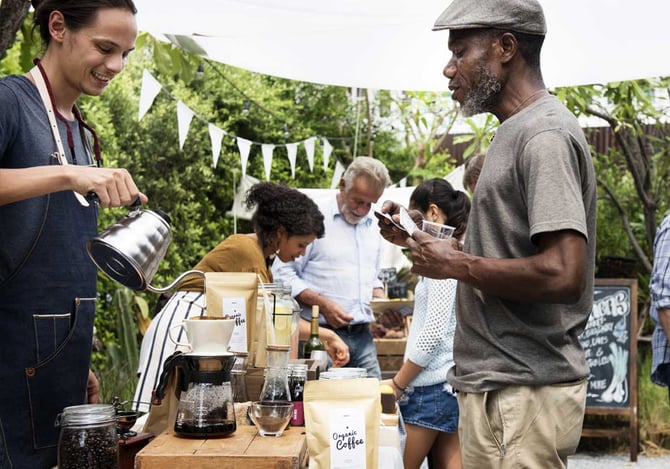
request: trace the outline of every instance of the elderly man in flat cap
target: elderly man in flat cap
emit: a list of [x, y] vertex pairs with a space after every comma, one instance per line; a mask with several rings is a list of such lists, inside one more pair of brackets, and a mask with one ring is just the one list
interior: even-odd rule
[[[458, 392], [462, 456], [464, 468], [562, 468], [579, 443], [584, 413], [588, 370], [578, 336], [583, 331], [592, 307], [595, 255], [596, 185], [589, 147], [576, 118], [545, 88], [540, 67], [540, 52], [547, 29], [541, 5], [535, 0], [454, 0], [437, 20], [433, 30], [449, 30], [448, 45], [452, 55], [443, 71], [454, 99], [459, 102], [466, 116], [490, 111], [501, 122], [488, 152], [475, 190], [465, 244], [462, 251], [456, 242], [437, 241], [419, 230], [399, 243], [398, 231], [381, 223], [382, 233], [387, 240], [410, 247], [414, 273], [434, 278], [456, 278], [459, 282], [457, 297], [457, 326], [454, 344], [455, 366], [449, 371], [448, 381]], [[387, 201], [383, 209], [394, 214], [398, 207]]]

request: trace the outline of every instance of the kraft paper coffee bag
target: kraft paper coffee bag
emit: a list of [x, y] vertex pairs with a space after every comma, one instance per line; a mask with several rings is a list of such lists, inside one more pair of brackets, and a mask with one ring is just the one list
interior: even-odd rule
[[379, 433], [381, 419], [379, 381], [375, 378], [359, 378], [355, 379], [314, 380], [305, 382], [304, 401], [306, 436], [308, 448], [310, 469], [342, 469], [378, 469]]
[[235, 318], [236, 323], [230, 343], [230, 351], [247, 352], [252, 356], [253, 352], [251, 345], [254, 339], [255, 332], [258, 282], [257, 273], [241, 272], [206, 272], [205, 277], [205, 287], [207, 316], [225, 316]]

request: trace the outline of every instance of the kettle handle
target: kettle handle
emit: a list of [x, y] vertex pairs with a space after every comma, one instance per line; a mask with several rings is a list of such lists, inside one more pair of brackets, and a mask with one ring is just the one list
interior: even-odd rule
[[[92, 202], [99, 203], [99, 198], [96, 192], [88, 192], [85, 197], [89, 202]], [[141, 206], [142, 204], [140, 197], [138, 196], [133, 202], [130, 206], [132, 208], [136, 208]]]

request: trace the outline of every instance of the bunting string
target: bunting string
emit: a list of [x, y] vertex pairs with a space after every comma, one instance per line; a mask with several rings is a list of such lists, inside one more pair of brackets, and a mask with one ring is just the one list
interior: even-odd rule
[[[195, 118], [207, 125], [212, 149], [212, 161], [213, 167], [217, 166], [222, 146], [223, 137], [228, 137], [236, 141], [239, 152], [243, 178], [246, 174], [247, 161], [253, 145], [260, 146], [263, 158], [263, 163], [266, 180], [270, 180], [270, 175], [275, 148], [285, 146], [291, 168], [291, 176], [295, 179], [295, 169], [298, 147], [302, 144], [305, 148], [310, 172], [314, 172], [314, 159], [316, 142], [320, 142], [323, 149], [323, 165], [324, 171], [328, 171], [329, 158], [332, 152], [333, 148], [328, 139], [322, 136], [313, 136], [301, 141], [278, 144], [252, 141], [232, 134], [205, 119], [192, 110], [182, 101], [177, 99], [164, 89], [162, 85], [145, 68], [142, 78], [138, 117], [139, 123], [150, 109], [160, 91], [164, 91], [173, 99], [177, 101], [177, 112], [179, 139], [179, 150], [183, 149], [192, 121]], [[278, 119], [273, 113], [255, 103], [254, 105], [258, 106]], [[242, 95], [246, 96], [242, 91], [236, 88]]]
[[[297, 154], [300, 144], [304, 147], [310, 172], [314, 171], [315, 150], [317, 143], [321, 143], [324, 171], [329, 170], [329, 161], [333, 148], [329, 140], [347, 140], [347, 138], [337, 137], [312, 136], [301, 141], [279, 144], [253, 141], [230, 133], [210, 122], [192, 110], [182, 101], [176, 98], [168, 91], [145, 69], [142, 78], [139, 103], [138, 122], [142, 120], [153, 104], [158, 94], [162, 91], [166, 92], [173, 100], [177, 101], [177, 114], [179, 138], [179, 149], [182, 151], [193, 119], [197, 119], [207, 125], [212, 151], [212, 166], [216, 168], [222, 147], [223, 138], [227, 137], [235, 140], [239, 153], [241, 166], [242, 180], [246, 175], [247, 164], [253, 145], [260, 146], [263, 159], [263, 164], [266, 180], [270, 180], [271, 169], [274, 156], [274, 150], [278, 147], [285, 147], [291, 170], [291, 177], [295, 180]], [[336, 188], [345, 169], [337, 159], [331, 180], [331, 188]], [[247, 96], [216, 69], [212, 67], [241, 94]], [[277, 119], [279, 118], [266, 109], [254, 102], [254, 104]], [[406, 184], [406, 177], [399, 182], [403, 188]]]

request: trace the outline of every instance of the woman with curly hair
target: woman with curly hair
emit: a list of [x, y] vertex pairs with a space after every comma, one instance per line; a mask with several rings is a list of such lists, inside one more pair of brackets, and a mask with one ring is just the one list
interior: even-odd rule
[[[248, 208], [257, 207], [251, 219], [254, 230], [252, 234], [235, 234], [228, 237], [208, 253], [193, 269], [205, 272], [256, 272], [263, 283], [270, 283], [274, 280], [269, 266], [275, 256], [285, 262], [292, 261], [304, 254], [307, 247], [311, 242], [324, 235], [323, 216], [314, 202], [298, 190], [268, 182], [253, 185], [247, 194], [246, 204]], [[139, 380], [134, 399], [134, 409], [141, 412], [148, 411], [152, 392], [158, 383], [163, 362], [174, 353], [177, 346], [166, 337], [170, 327], [192, 316], [200, 315], [205, 305], [204, 279], [192, 276], [181, 283], [178, 290], [154, 318], [142, 341], [138, 374]], [[348, 348], [334, 333], [328, 336], [328, 330], [323, 330], [323, 339], [336, 365], [343, 365], [342, 360], [336, 361], [336, 356], [348, 356]], [[301, 337], [309, 334], [309, 324], [301, 324]]]

